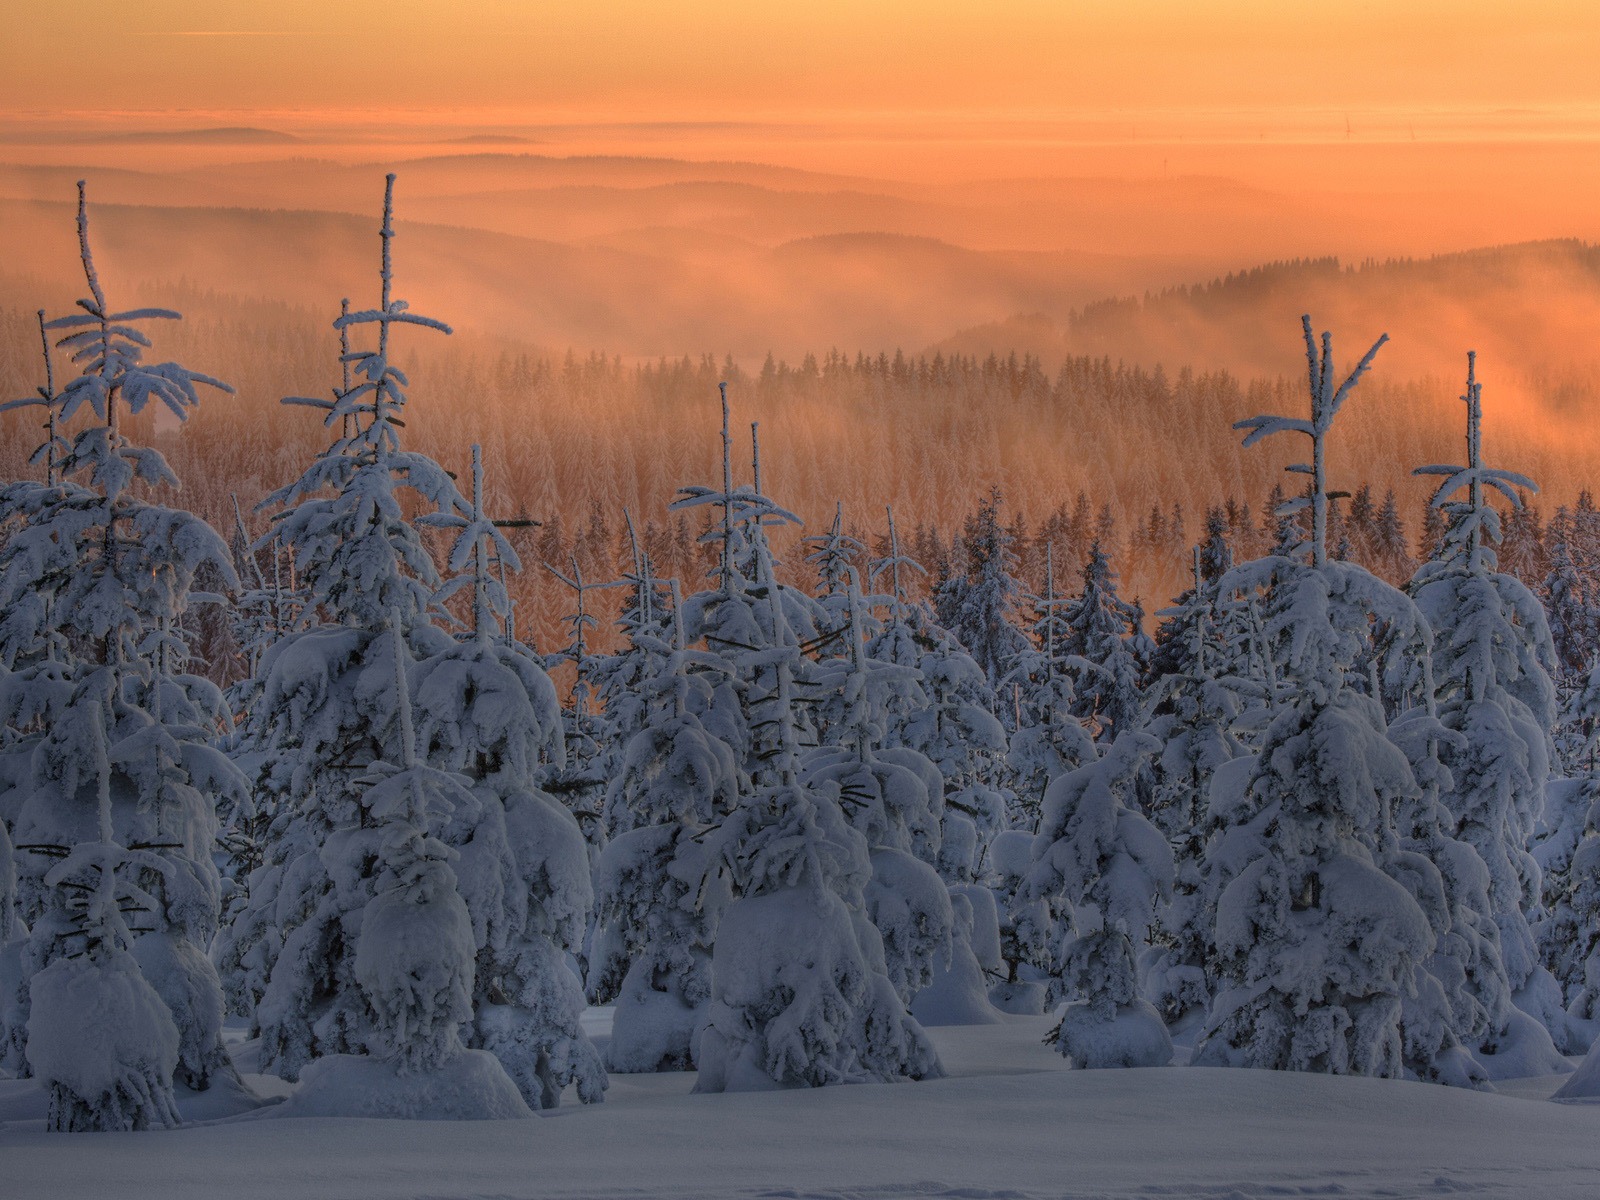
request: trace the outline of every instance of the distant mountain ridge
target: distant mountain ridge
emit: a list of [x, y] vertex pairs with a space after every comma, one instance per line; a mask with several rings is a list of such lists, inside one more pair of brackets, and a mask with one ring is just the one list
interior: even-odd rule
[[1052, 364], [1071, 354], [1089, 354], [1140, 363], [1227, 370], [1238, 375], [1294, 375], [1304, 369], [1299, 316], [1309, 312], [1318, 330], [1334, 331], [1337, 351], [1355, 356], [1383, 331], [1393, 339], [1380, 356], [1379, 369], [1403, 377], [1432, 375], [1450, 378], [1463, 369], [1465, 351], [1475, 348], [1490, 378], [1527, 380], [1571, 370], [1600, 373], [1600, 246], [1573, 239], [1550, 239], [1432, 256], [1343, 263], [1334, 256], [1271, 262], [1205, 281], [1090, 302], [1061, 319], [1037, 311], [965, 329], [929, 345], [927, 351], [979, 355], [1018, 351]]

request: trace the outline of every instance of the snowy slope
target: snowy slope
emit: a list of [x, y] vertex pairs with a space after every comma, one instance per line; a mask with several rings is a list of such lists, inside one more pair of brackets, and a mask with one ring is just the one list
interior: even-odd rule
[[[1002, 1025], [932, 1030], [951, 1077], [937, 1082], [755, 1094], [690, 1096], [693, 1075], [615, 1076], [605, 1105], [564, 1107], [542, 1120], [482, 1123], [245, 1119], [148, 1134], [49, 1135], [36, 1119], [0, 1126], [0, 1193], [11, 1200], [115, 1195], [121, 1200], [467, 1197], [805, 1197], [819, 1200], [933, 1196], [974, 1198], [1095, 1197], [1421, 1196], [1592, 1197], [1600, 1194], [1600, 1106], [1550, 1104], [1557, 1079], [1518, 1082], [1499, 1095], [1365, 1079], [1206, 1069], [1070, 1071], [1040, 1041], [1047, 1018], [1010, 1018]], [[26, 1110], [27, 1083], [0, 1083], [0, 1111], [13, 1117]]]

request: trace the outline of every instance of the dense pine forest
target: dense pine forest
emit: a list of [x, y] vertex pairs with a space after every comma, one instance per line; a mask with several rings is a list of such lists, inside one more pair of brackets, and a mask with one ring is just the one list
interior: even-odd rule
[[[945, 1070], [926, 1028], [1050, 1013], [1049, 1048], [1077, 1067], [1218, 1066], [1373, 1076], [1466, 1088], [1566, 1070], [1600, 1033], [1599, 514], [1588, 492], [1541, 503], [1535, 478], [1556, 452], [1503, 420], [1466, 346], [1461, 382], [1385, 383], [1385, 341], [1356, 346], [1304, 319], [1305, 374], [1291, 379], [1141, 368], [1104, 359], [822, 354], [793, 365], [546, 356], [450, 327], [407, 307], [391, 175], [371, 295], [331, 300], [325, 318], [193, 293], [176, 297], [233, 314], [190, 325], [95, 269], [92, 207], [79, 191], [82, 297], [73, 309], [0, 313], [0, 375], [8, 394], [0, 493], [0, 1068], [47, 1089], [52, 1130], [125, 1130], [175, 1125], [178, 1095], [246, 1087], [223, 1042], [228, 1020], [245, 1021], [262, 1072], [299, 1085], [280, 1108], [300, 1116], [507, 1117], [604, 1097], [610, 1075], [695, 1069], [700, 1093], [939, 1078]], [[615, 1011], [603, 1048], [583, 1028], [588, 1005]], [[287, 399], [232, 395], [232, 377]]]

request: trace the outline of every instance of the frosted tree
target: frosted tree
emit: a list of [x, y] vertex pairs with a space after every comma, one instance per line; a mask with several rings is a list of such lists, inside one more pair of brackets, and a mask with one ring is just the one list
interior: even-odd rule
[[826, 534], [804, 538], [802, 543], [810, 548], [804, 560], [811, 565], [817, 576], [817, 600], [827, 614], [826, 631], [837, 630], [848, 617], [849, 606], [848, 595], [851, 580], [857, 576], [856, 564], [864, 559], [867, 547], [858, 539], [845, 533], [843, 527], [842, 504], [836, 504], [834, 519]]
[[[561, 761], [563, 745], [553, 688], [532, 653], [495, 633], [510, 610], [489, 561], [513, 556], [482, 510], [481, 487], [470, 505], [438, 462], [399, 446], [407, 377], [391, 360], [392, 334], [403, 324], [448, 331], [441, 322], [413, 314], [392, 291], [393, 176], [384, 194], [380, 307], [341, 315], [338, 328], [376, 328], [376, 348], [349, 352], [355, 382], [328, 401], [292, 401], [320, 409], [338, 436], [300, 480], [275, 494], [277, 536], [292, 553], [305, 601], [300, 626], [262, 655], [262, 689], [253, 718], [267, 750], [294, 756], [287, 807], [274, 824], [271, 853], [251, 879], [250, 898], [218, 950], [234, 982], [232, 996], [262, 1038], [262, 1066], [292, 1079], [317, 1057], [363, 1053], [374, 1039], [378, 1016], [357, 971], [358, 929], [378, 886], [382, 825], [370, 809], [372, 764], [403, 762], [402, 699], [414, 706], [422, 765], [463, 775], [475, 803], [457, 806], [431, 835], [462, 856], [460, 891], [469, 911], [480, 972], [470, 1041], [494, 1050], [531, 1102], [545, 1105], [569, 1078], [588, 1099], [602, 1086], [597, 1057], [575, 1030], [581, 992], [563, 952], [580, 941], [588, 907], [587, 873], [577, 830], [533, 784], [534, 776]], [[472, 587], [472, 636], [459, 643], [439, 627], [441, 581], [417, 522], [457, 529], [452, 559], [460, 587]], [[397, 695], [397, 645], [416, 666], [403, 671], [416, 697]]]
[[1581, 839], [1573, 850], [1567, 872], [1567, 885], [1550, 919], [1551, 931], [1550, 944], [1562, 948], [1556, 963], [1566, 968], [1568, 1011], [1574, 1026], [1568, 1040], [1568, 1050], [1581, 1049], [1579, 1043], [1600, 1033], [1600, 799], [1591, 802]]
[[1097, 742], [1109, 742], [1121, 733], [1137, 729], [1143, 702], [1141, 687], [1142, 669], [1128, 642], [1135, 620], [1135, 609], [1117, 594], [1116, 577], [1099, 542], [1094, 542], [1083, 571], [1083, 592], [1064, 612], [1062, 653], [1069, 658], [1069, 668], [1076, 678], [1074, 715], [1093, 730]]
[[[1232, 730], [1241, 712], [1240, 696], [1254, 690], [1250, 683], [1229, 674], [1226, 639], [1217, 620], [1217, 581], [1205, 577], [1201, 547], [1194, 550], [1193, 585], [1174, 608], [1165, 611], [1168, 645], [1180, 669], [1159, 677], [1153, 686], [1154, 716], [1147, 728], [1163, 745], [1154, 757], [1150, 815], [1176, 851], [1176, 872], [1171, 903], [1160, 912], [1156, 947], [1146, 967], [1148, 994], [1172, 1024], [1210, 1004], [1216, 889], [1208, 885], [1207, 843], [1219, 830], [1208, 803], [1219, 770], [1248, 753]], [[1179, 655], [1175, 647], [1181, 636], [1185, 649]]]
[[989, 1002], [1000, 1011], [1023, 1015], [1039, 1015], [1045, 1011], [1049, 991], [1060, 989], [1053, 969], [1063, 957], [1063, 937], [1070, 937], [1072, 908], [1062, 893], [1037, 898], [1027, 888], [1027, 877], [1032, 865], [1033, 830], [1009, 829], [998, 834], [990, 845], [987, 865], [999, 917], [1000, 953], [1003, 977], [990, 987]]
[[[1006, 825], [1006, 798], [998, 787], [1008, 744], [1002, 724], [991, 713], [992, 692], [980, 667], [939, 626], [924, 626], [925, 643], [915, 661], [928, 703], [910, 712], [890, 734], [890, 740], [923, 756], [936, 767], [943, 781], [942, 795], [939, 869], [949, 883], [970, 883], [977, 878], [986, 843]], [[868, 645], [874, 658], [878, 639]]]
[[[721, 611], [710, 625], [710, 648], [725, 650], [747, 680], [752, 789], [707, 839], [713, 851], [711, 872], [727, 872], [736, 897], [720, 917], [712, 965], [712, 997], [698, 1046], [698, 1091], [716, 1092], [926, 1077], [941, 1074], [938, 1060], [920, 1027], [908, 1015], [888, 976], [881, 937], [867, 914], [865, 890], [872, 873], [866, 841], [842, 814], [837, 784], [802, 782], [799, 757], [804, 721], [796, 710], [801, 643], [759, 525], [763, 503], [757, 491], [744, 504], [755, 520], [750, 546], [751, 579], [747, 602], [738, 602], [725, 564]], [[725, 488], [718, 498], [729, 526], [735, 510], [725, 458]], [[743, 636], [732, 640], [728, 612], [742, 612]], [[690, 499], [718, 494], [695, 488]]]
[[438, 598], [471, 589], [471, 623], [460, 639], [416, 664], [416, 727], [427, 763], [459, 775], [469, 786], [474, 805], [457, 805], [442, 832], [462, 857], [460, 889], [473, 919], [477, 966], [467, 1045], [493, 1052], [532, 1108], [555, 1108], [564, 1088], [572, 1084], [583, 1102], [600, 1101], [607, 1084], [598, 1053], [580, 1027], [583, 987], [567, 958], [583, 955], [592, 904], [588, 853], [580, 826], [565, 806], [538, 786], [563, 759], [562, 715], [555, 688], [534, 653], [511, 635], [511, 605], [502, 572], [521, 570], [517, 554], [485, 507], [482, 448], [473, 446], [471, 510], [424, 515], [420, 523], [456, 531], [447, 566], [454, 575]]
[[472, 922], [452, 865], [461, 855], [432, 834], [455, 809], [477, 807], [463, 777], [420, 764], [416, 754], [407, 676], [409, 652], [397, 611], [392, 623], [399, 762], [373, 761], [361, 782], [367, 788], [366, 809], [376, 821], [378, 876], [362, 918], [353, 971], [375, 1013], [373, 1048], [404, 1072], [439, 1069], [462, 1052], [460, 1029], [471, 1019], [475, 951]]
[[920, 680], [918, 686], [887, 688], [882, 694], [883, 743], [874, 751], [875, 759], [908, 769], [922, 781], [937, 823], [932, 840], [916, 839], [914, 853], [935, 865], [949, 893], [953, 925], [947, 963], [936, 964], [930, 982], [914, 998], [913, 1014], [926, 1024], [991, 1023], [1000, 1019], [988, 999], [985, 973], [1002, 970], [998, 908], [991, 892], [978, 881], [988, 840], [1004, 826], [1007, 800], [1001, 789], [1006, 741], [1004, 728], [993, 714], [993, 694], [980, 668], [935, 621], [925, 606], [905, 602], [904, 574], [922, 569], [900, 549], [892, 511], [888, 509], [888, 555], [871, 564], [869, 579], [889, 581], [888, 613], [864, 647], [868, 660], [902, 668], [902, 680]]
[[1015, 575], [1018, 565], [1012, 539], [999, 517], [1002, 493], [995, 486], [967, 522], [960, 545], [965, 557], [962, 572], [947, 580], [936, 599], [940, 621], [982, 669], [991, 688], [996, 686], [1028, 644], [1013, 619], [1025, 591]]
[[1147, 940], [1154, 923], [1156, 905], [1170, 896], [1174, 871], [1172, 852], [1163, 835], [1137, 810], [1133, 784], [1141, 761], [1160, 749], [1160, 742], [1146, 734], [1131, 732], [1118, 736], [1101, 757], [1050, 784], [1025, 886], [1034, 899], [1061, 896], [1075, 908], [1076, 936], [1065, 947], [1059, 967], [1066, 995], [1082, 997], [1068, 1004], [1052, 1037], [1058, 1049], [1075, 1067], [1160, 1066], [1170, 1062], [1173, 1046], [1160, 1014], [1140, 996], [1135, 944]]
[[1552, 520], [1547, 538], [1550, 567], [1538, 591], [1548, 616], [1548, 625], [1561, 668], [1569, 674], [1583, 670], [1600, 634], [1600, 618], [1592, 598], [1593, 583], [1586, 581], [1575, 560], [1570, 538], [1571, 523]]
[[572, 683], [563, 712], [567, 753], [565, 765], [545, 782], [548, 790], [559, 796], [576, 816], [594, 853], [603, 845], [604, 833], [600, 810], [603, 805], [606, 779], [603, 773], [610, 751], [603, 739], [607, 726], [595, 703], [596, 691], [593, 676], [597, 663], [590, 651], [591, 631], [598, 627], [598, 621], [588, 607], [589, 593], [615, 584], [595, 584], [586, 580], [577, 556], [572, 556], [566, 573], [547, 563], [544, 568], [574, 594], [574, 607], [565, 620], [570, 632], [567, 646], [546, 658], [546, 666], [553, 670], [565, 664], [572, 668]]
[[[734, 668], [729, 683], [720, 687], [704, 717], [710, 730], [734, 749], [747, 773], [754, 774], [760, 769], [752, 706], [762, 689], [761, 676], [778, 627], [793, 640], [793, 681], [799, 692], [810, 692], [809, 663], [798, 650], [816, 644], [819, 607], [808, 595], [775, 579], [767, 528], [801, 523], [799, 518], [759, 491], [759, 454], [753, 459], [757, 484], [734, 487], [727, 384], [721, 384], [723, 489], [700, 486], [684, 487], [671, 508], [681, 511], [710, 505], [720, 509], [720, 520], [702, 539], [719, 545], [717, 586], [689, 596], [682, 603], [685, 634], [690, 642], [700, 642]], [[808, 695], [799, 695], [785, 717], [797, 721], [800, 741], [810, 744], [817, 742]], [[761, 571], [767, 570], [771, 582], [762, 582]]]
[[[1448, 522], [1438, 555], [1420, 568], [1408, 588], [1437, 635], [1433, 658], [1434, 692], [1439, 720], [1463, 739], [1440, 746], [1452, 785], [1440, 798], [1456, 819], [1454, 834], [1476, 850], [1489, 871], [1493, 917], [1500, 930], [1500, 953], [1509, 983], [1520, 1004], [1559, 1035], [1565, 1026], [1558, 989], [1541, 966], [1528, 918], [1539, 899], [1539, 870], [1526, 849], [1543, 810], [1556, 701], [1550, 675], [1556, 661], [1543, 609], [1531, 592], [1515, 578], [1497, 572], [1493, 547], [1502, 533], [1499, 513], [1486, 499], [1491, 489], [1520, 506], [1519, 488], [1537, 490], [1525, 476], [1484, 466], [1481, 448], [1481, 385], [1476, 381], [1476, 355], [1469, 355], [1466, 393], [1468, 462], [1464, 467], [1429, 466], [1416, 473], [1443, 477], [1432, 501]], [[1514, 1028], [1495, 1028], [1479, 1046], [1486, 1068], [1498, 1071], [1490, 1057], [1517, 1047], [1512, 1057], [1521, 1062], [1524, 1037], [1538, 1037], [1519, 1021]]]
[[354, 975], [351, 930], [372, 894], [377, 839], [359, 782], [373, 761], [397, 761], [398, 714], [390, 621], [396, 611], [414, 658], [448, 648], [452, 640], [432, 623], [433, 602], [442, 580], [407, 507], [470, 513], [449, 474], [428, 456], [401, 449], [399, 431], [408, 379], [390, 358], [394, 330], [408, 325], [448, 332], [443, 322], [415, 314], [392, 293], [393, 175], [387, 178], [382, 226], [379, 308], [344, 312], [334, 324], [341, 332], [376, 327], [376, 347], [345, 353], [354, 382], [327, 400], [291, 396], [284, 403], [317, 409], [337, 437], [298, 480], [269, 496], [264, 504], [277, 507], [273, 529], [257, 546], [278, 542], [292, 557], [302, 595], [299, 628], [270, 646], [260, 661], [261, 689], [249, 718], [256, 750], [294, 759], [285, 805], [271, 828], [271, 852], [250, 880], [250, 896], [217, 948], [234, 1007], [262, 1038], [261, 1066], [293, 1080], [307, 1063], [326, 1054], [363, 1053], [374, 1017]]
[[[216, 829], [213, 800], [236, 800], [245, 782], [209, 742], [221, 718], [220, 694], [185, 671], [186, 649], [177, 631], [198, 572], [234, 583], [225, 543], [197, 517], [138, 498], [135, 487], [177, 487], [160, 452], [132, 443], [122, 419], [158, 402], [181, 421], [199, 401], [197, 385], [232, 390], [176, 363], [144, 364], [145, 320], [179, 318], [167, 309], [112, 310], [99, 280], [90, 248], [86, 188], [79, 183], [78, 246], [90, 296], [41, 329], [66, 331], [58, 342], [82, 372], [57, 393], [49, 375], [38, 399], [50, 412], [36, 459], [46, 482], [22, 482], [0, 490], [0, 523], [10, 526], [0, 556], [0, 713], [9, 772], [0, 812], [10, 821], [22, 871], [16, 881], [17, 914], [30, 931], [27, 943], [5, 954], [4, 1043], [48, 1088], [53, 1130], [127, 1129], [175, 1123], [173, 1080], [198, 1090], [234, 1073], [221, 1041], [222, 1000], [216, 973], [204, 953], [218, 922], [219, 880], [211, 856]], [[75, 415], [90, 421], [66, 438]]]
[[869, 579], [887, 579], [891, 585], [888, 613], [877, 632], [866, 643], [867, 657], [916, 671], [922, 687], [886, 697], [884, 746], [879, 756], [908, 765], [922, 774], [930, 762], [939, 776], [939, 785], [930, 787], [934, 808], [941, 816], [939, 870], [949, 883], [962, 884], [975, 880], [986, 841], [1005, 826], [1006, 798], [999, 789], [1008, 742], [1003, 725], [994, 715], [995, 697], [981, 668], [934, 619], [925, 606], [905, 601], [904, 572], [922, 569], [901, 551], [889, 511], [889, 556], [872, 564]]
[[1498, 929], [1491, 914], [1489, 873], [1473, 849], [1453, 835], [1455, 820], [1440, 797], [1451, 788], [1452, 779], [1440, 756], [1442, 747], [1459, 745], [1462, 736], [1445, 728], [1425, 706], [1408, 710], [1389, 727], [1390, 738], [1408, 758], [1420, 790], [1397, 806], [1394, 819], [1400, 846], [1390, 873], [1410, 892], [1429, 919], [1436, 945], [1418, 974], [1416, 990], [1402, 1003], [1405, 1064], [1421, 1079], [1457, 1086], [1484, 1087], [1488, 1074], [1471, 1052], [1495, 1029], [1503, 1028], [1511, 1009], [1511, 993], [1500, 958]]
[[248, 903], [249, 877], [265, 861], [272, 824], [286, 803], [295, 756], [272, 751], [248, 719], [260, 690], [259, 668], [263, 653], [296, 626], [300, 605], [291, 567], [276, 540], [267, 548], [268, 562], [264, 567], [234, 496], [235, 524], [229, 552], [241, 584], [232, 609], [233, 636], [245, 660], [246, 674], [229, 687], [226, 700], [229, 711], [247, 713], [247, 719], [225, 736], [220, 745], [250, 782], [249, 792], [240, 802], [218, 811], [222, 826], [218, 844], [226, 856], [223, 865], [225, 922]]
[[951, 912], [948, 892], [933, 867], [939, 844], [939, 816], [924, 778], [908, 766], [879, 757], [878, 748], [885, 734], [890, 699], [918, 688], [914, 673], [906, 668], [867, 657], [862, 641], [867, 615], [858, 584], [852, 579], [846, 589], [844, 656], [823, 661], [817, 684], [841, 709], [830, 727], [838, 742], [808, 751], [803, 760], [802, 778], [808, 785], [829, 784], [836, 788], [847, 820], [866, 840], [873, 872], [866, 890], [867, 910], [883, 941], [887, 972], [902, 1002], [907, 1003], [932, 981], [935, 968], [950, 960]]
[[[46, 310], [40, 308], [36, 314], [41, 346], [44, 383], [38, 386], [34, 394], [20, 399], [0, 404], [0, 413], [36, 407], [44, 410], [39, 426], [43, 439], [27, 459], [30, 466], [42, 467], [46, 486], [55, 486], [60, 480], [60, 465], [72, 452], [72, 446], [66, 436], [60, 412], [65, 398], [57, 393], [49, 335], [52, 325], [47, 320]], [[133, 319], [134, 314], [117, 314], [123, 319]]]
[[356, 923], [352, 969], [373, 1018], [365, 1039], [366, 1054], [331, 1054], [309, 1065], [286, 1111], [292, 1114], [489, 1119], [529, 1115], [511, 1079], [491, 1054], [465, 1049], [460, 1032], [473, 1015], [475, 928], [454, 867], [463, 854], [436, 836], [452, 816], [480, 807], [464, 776], [420, 761], [410, 702], [412, 658], [398, 610], [390, 627], [392, 682], [398, 728], [391, 744], [394, 762], [380, 758], [370, 763], [358, 782], [373, 826], [335, 833], [334, 845], [355, 832], [373, 858], [371, 894]]
[[1224, 594], [1261, 593], [1266, 638], [1288, 688], [1276, 698], [1272, 721], [1246, 780], [1233, 823], [1254, 833], [1255, 853], [1223, 865], [1235, 873], [1216, 903], [1217, 992], [1194, 1055], [1196, 1064], [1397, 1076], [1403, 1072], [1401, 1008], [1435, 939], [1426, 917], [1410, 893], [1387, 872], [1395, 857], [1394, 807], [1419, 792], [1409, 762], [1387, 737], [1382, 703], [1349, 687], [1352, 669], [1366, 648], [1374, 624], [1409, 635], [1422, 655], [1429, 639], [1412, 601], [1356, 565], [1330, 560], [1327, 551], [1326, 440], [1334, 419], [1384, 342], [1381, 337], [1341, 384], [1336, 381], [1329, 334], [1316, 343], [1309, 317], [1303, 321], [1310, 385], [1310, 420], [1263, 415], [1241, 422], [1247, 446], [1278, 432], [1298, 433], [1311, 441], [1312, 459], [1288, 469], [1310, 477], [1310, 494], [1289, 502], [1290, 512], [1309, 508], [1311, 533], [1294, 556], [1272, 556], [1232, 569], [1221, 582]]
[[1009, 688], [1015, 702], [1015, 730], [1009, 740], [1006, 758], [1010, 792], [1014, 800], [1013, 825], [1031, 830], [1036, 828], [1044, 792], [1052, 780], [1096, 757], [1092, 738], [1073, 714], [1075, 695], [1063, 649], [1069, 636], [1063, 613], [1070, 601], [1056, 594], [1053, 546], [1047, 546], [1044, 594], [1034, 598], [1033, 646], [1019, 655], [1018, 663], [1003, 683], [1002, 692]]
[[712, 704], [716, 685], [732, 672], [718, 656], [686, 647], [680, 605], [673, 604], [671, 642], [642, 626], [630, 634], [647, 672], [637, 682], [639, 697], [647, 707], [641, 728], [629, 739], [619, 770], [608, 787], [606, 816], [610, 839], [595, 866], [600, 923], [587, 981], [591, 1000], [616, 1006], [606, 1065], [621, 1072], [692, 1069], [695, 1065], [694, 1035], [711, 997], [711, 952], [720, 915], [731, 897], [723, 879], [701, 888], [709, 869], [706, 834], [735, 809], [748, 784], [731, 748], [707, 730], [699, 715]]
[[1600, 960], [1592, 973], [1588, 966], [1600, 928], [1600, 878], [1595, 877], [1597, 862], [1593, 839], [1595, 804], [1600, 798], [1600, 771], [1595, 750], [1600, 743], [1600, 663], [1588, 670], [1563, 707], [1561, 726], [1566, 742], [1565, 753], [1571, 776], [1551, 779], [1546, 786], [1544, 817], [1531, 852], [1541, 873], [1543, 912], [1534, 927], [1543, 962], [1561, 986], [1573, 1017], [1589, 1023], [1600, 1018]]
[[598, 740], [604, 749], [596, 771], [607, 783], [605, 829], [607, 836], [616, 831], [609, 815], [611, 810], [610, 787], [618, 776], [632, 738], [651, 723], [651, 706], [646, 684], [661, 674], [666, 653], [673, 644], [678, 605], [667, 594], [676, 583], [656, 576], [654, 563], [637, 536], [631, 516], [625, 508], [624, 517], [629, 537], [631, 565], [617, 582], [625, 597], [617, 622], [625, 641], [616, 653], [592, 656], [590, 678], [601, 712], [601, 730]]
[[1252, 690], [1247, 682], [1229, 674], [1226, 639], [1218, 618], [1218, 593], [1204, 580], [1198, 547], [1194, 551], [1193, 586], [1174, 608], [1163, 611], [1175, 639], [1181, 633], [1185, 646], [1178, 669], [1160, 676], [1149, 731], [1164, 743], [1155, 759], [1156, 779], [1151, 812], [1167, 837], [1176, 840], [1191, 836], [1203, 820], [1203, 809], [1215, 771], [1224, 763], [1246, 752], [1231, 730], [1240, 712], [1239, 693]]

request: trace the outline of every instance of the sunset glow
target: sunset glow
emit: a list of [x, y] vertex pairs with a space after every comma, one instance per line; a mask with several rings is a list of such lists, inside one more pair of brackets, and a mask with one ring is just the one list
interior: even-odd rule
[[45, 0], [9, 0], [1, 64], [0, 105], [12, 111], [293, 111], [410, 110], [438, 119], [461, 112], [591, 120], [762, 119], [906, 114], [1069, 115], [1085, 111], [1258, 109], [1269, 112], [1350, 107], [1420, 111], [1538, 106], [1559, 124], [1563, 107], [1600, 102], [1591, 54], [1600, 37], [1600, 12], [1582, 0], [1480, 0], [1318, 5], [1235, 0], [1199, 5], [1173, 0], [827, 1], [783, 6], [712, 0], [669, 6], [645, 0], [574, 5], [468, 0], [446, 5], [417, 0], [281, 0], [275, 4], [157, 0], [74, 16]]

